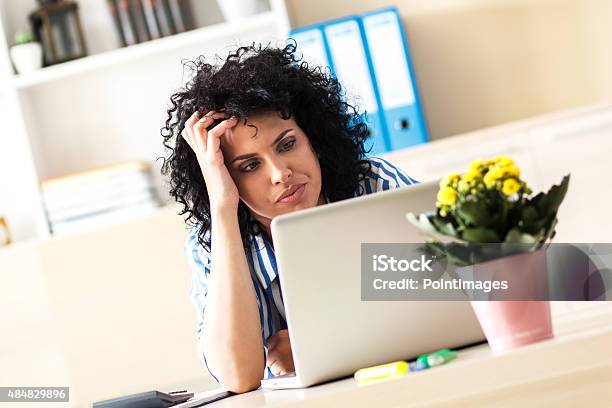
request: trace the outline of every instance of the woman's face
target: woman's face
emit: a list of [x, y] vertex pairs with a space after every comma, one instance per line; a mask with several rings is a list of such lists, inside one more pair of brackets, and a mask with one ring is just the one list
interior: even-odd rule
[[241, 200], [246, 204], [257, 220], [268, 227], [272, 217], [298, 210], [313, 207], [324, 202], [322, 191], [321, 171], [319, 162], [308, 138], [292, 118], [284, 120], [275, 113], [270, 113], [250, 117], [245, 125], [242, 120], [222, 137], [221, 145], [226, 165], [238, 189]]

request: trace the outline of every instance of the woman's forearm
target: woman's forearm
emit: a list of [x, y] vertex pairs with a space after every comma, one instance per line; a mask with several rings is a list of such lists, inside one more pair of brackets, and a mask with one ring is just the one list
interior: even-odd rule
[[256, 296], [245, 254], [237, 218], [235, 211], [219, 212], [212, 214], [211, 239], [212, 271], [209, 282], [206, 308], [205, 311], [204, 350], [209, 367], [219, 380], [223, 386], [234, 392], [244, 392], [258, 388], [264, 369], [263, 345], [259, 313]]

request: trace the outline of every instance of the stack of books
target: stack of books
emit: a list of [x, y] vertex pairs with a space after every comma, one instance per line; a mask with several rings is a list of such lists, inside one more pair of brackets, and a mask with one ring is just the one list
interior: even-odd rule
[[160, 206], [160, 202], [155, 192], [151, 170], [151, 166], [148, 162], [134, 161], [96, 169], [48, 180], [41, 183], [42, 196], [49, 223], [50, 232], [55, 235], [61, 235], [93, 229], [103, 226], [124, 222], [132, 218], [152, 213]]
[[195, 28], [190, 0], [107, 0], [108, 6], [113, 19], [122, 46], [127, 46], [183, 32]]

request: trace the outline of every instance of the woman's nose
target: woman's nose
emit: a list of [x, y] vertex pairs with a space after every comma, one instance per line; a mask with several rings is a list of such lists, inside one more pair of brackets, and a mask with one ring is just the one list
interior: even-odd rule
[[272, 160], [270, 166], [271, 164], [271, 180], [273, 184], [286, 183], [289, 181], [292, 176], [292, 171], [288, 165], [281, 160]]

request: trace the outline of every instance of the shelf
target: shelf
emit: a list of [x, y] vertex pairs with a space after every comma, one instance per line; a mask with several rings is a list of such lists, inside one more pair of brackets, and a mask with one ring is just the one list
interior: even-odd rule
[[117, 49], [44, 68], [31, 73], [14, 76], [10, 84], [16, 89], [24, 89], [60, 79], [117, 64], [157, 55], [183, 47], [235, 35], [259, 28], [277, 24], [277, 18], [274, 12], [270, 11], [240, 20], [215, 24], [186, 32], [134, 45]]
[[[0, 210], [7, 219], [15, 242], [50, 238], [40, 191], [40, 182], [50, 176], [64, 174], [117, 161], [136, 159], [152, 159], [160, 154], [161, 145], [146, 135], [159, 134], [160, 115], [164, 115], [169, 92], [188, 79], [186, 70], [181, 69], [181, 60], [225, 54], [240, 44], [249, 44], [253, 41], [282, 43], [290, 30], [284, 0], [259, 0], [261, 12], [232, 21], [214, 23], [222, 20], [221, 9], [212, 11], [204, 2], [194, 2], [193, 14], [197, 29], [122, 48], [114, 44], [116, 28], [104, 0], [87, 0], [92, 4], [84, 9], [85, 34], [93, 46], [91, 56], [17, 75], [11, 63], [9, 35], [25, 20], [34, 1], [0, 0], [0, 52], [5, 55], [0, 64], [0, 118], [5, 124], [5, 133], [13, 135], [5, 147], [12, 152], [0, 161], [0, 184], [23, 200], [0, 199]], [[159, 194], [165, 196], [164, 181], [155, 175]], [[151, 118], [143, 123], [133, 121], [134, 117]], [[98, 103], [81, 103], [83, 96]], [[130, 89], [130, 97], [125, 99], [125, 89]], [[79, 137], [85, 131], [88, 137]], [[17, 170], [19, 177], [11, 176]]]
[[40, 245], [45, 245], [50, 242], [55, 242], [68, 239], [73, 239], [77, 237], [87, 236], [111, 229], [120, 228], [129, 228], [129, 224], [142, 222], [148, 220], [147, 222], [155, 222], [156, 219], [175, 216], [178, 217], [182, 207], [173, 202], [168, 204], [164, 204], [148, 212], [133, 216], [120, 221], [112, 222], [107, 225], [88, 228], [59, 235], [53, 235], [49, 234], [41, 237], [35, 237], [13, 242], [11, 244], [0, 246], [0, 254], [5, 253], [23, 248], [27, 250], [33, 249]]

